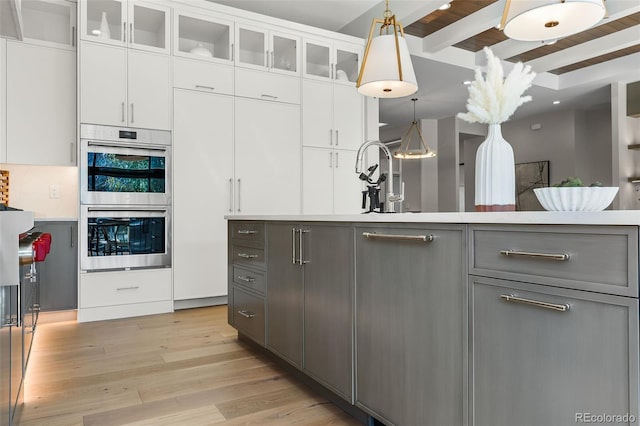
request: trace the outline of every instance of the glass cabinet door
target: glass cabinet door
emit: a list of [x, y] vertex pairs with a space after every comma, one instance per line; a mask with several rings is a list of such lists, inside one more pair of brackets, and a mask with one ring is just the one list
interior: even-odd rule
[[340, 45], [336, 45], [334, 49], [334, 59], [333, 57], [334, 71], [333, 77], [336, 82], [352, 85], [356, 83], [358, 77], [360, 64], [360, 56], [361, 48], [357, 46]]
[[252, 68], [263, 69], [267, 67], [268, 43], [266, 31], [262, 29], [238, 25], [236, 28], [236, 64]]
[[81, 9], [81, 38], [88, 40], [111, 44], [125, 45], [125, 31], [127, 9], [126, 4], [121, 0], [89, 0], [79, 2]]
[[303, 61], [304, 69], [304, 76], [306, 77], [326, 80], [332, 78], [331, 45], [316, 41], [312, 41], [306, 40], [304, 43], [304, 57]]
[[125, 37], [131, 47], [152, 51], [169, 53], [169, 29], [170, 9], [147, 3], [134, 1], [129, 1], [128, 23], [127, 23], [129, 32]]
[[23, 36], [25, 41], [55, 47], [71, 49], [75, 49], [76, 43], [76, 4], [72, 2], [63, 0], [22, 0]]
[[174, 55], [199, 59], [204, 59], [219, 62], [230, 62], [232, 58], [233, 34], [233, 22], [185, 12], [181, 12], [175, 11], [174, 23], [178, 26], [174, 32], [175, 36], [174, 41]]
[[270, 32], [270, 53], [269, 68], [274, 71], [289, 74], [299, 74], [299, 57], [298, 53], [299, 39], [296, 37], [280, 33]]

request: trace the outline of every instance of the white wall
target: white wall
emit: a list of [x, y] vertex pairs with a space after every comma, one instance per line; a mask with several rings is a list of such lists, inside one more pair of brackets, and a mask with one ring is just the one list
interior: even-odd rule
[[[0, 164], [0, 169], [9, 171], [10, 191], [9, 195], [10, 200], [8, 205], [28, 211], [33, 211], [36, 218], [77, 218], [78, 210], [78, 167], [37, 166], [6, 164]], [[50, 185], [57, 185], [59, 190], [59, 198], [50, 198]]]

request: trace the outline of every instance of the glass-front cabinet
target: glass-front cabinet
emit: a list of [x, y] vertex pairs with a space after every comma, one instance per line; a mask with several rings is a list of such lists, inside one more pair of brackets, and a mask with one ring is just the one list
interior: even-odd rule
[[233, 62], [234, 26], [233, 22], [205, 15], [175, 10], [174, 19], [175, 30], [174, 35], [174, 55], [225, 63]]
[[290, 75], [299, 75], [299, 50], [300, 38], [292, 35], [263, 28], [237, 24], [236, 27], [236, 41], [235, 64], [239, 66], [275, 72]]
[[22, 0], [21, 5], [21, 12], [23, 27], [23, 41], [53, 47], [69, 49], [76, 49], [76, 3], [64, 0]]
[[332, 80], [338, 83], [350, 85], [354, 85], [357, 80], [360, 64], [362, 48], [358, 45], [342, 44], [333, 44], [321, 41], [313, 40], [305, 40], [303, 53], [304, 77], [323, 80]]
[[162, 53], [169, 53], [170, 13], [170, 9], [150, 3], [132, 0], [128, 1], [122, 0], [81, 0], [81, 37], [86, 40], [134, 48]]

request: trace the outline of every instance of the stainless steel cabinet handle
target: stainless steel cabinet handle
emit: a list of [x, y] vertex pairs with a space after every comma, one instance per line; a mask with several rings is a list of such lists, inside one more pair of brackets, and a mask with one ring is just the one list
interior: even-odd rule
[[74, 246], [74, 231], [73, 226], [70, 226], [70, 247], [73, 248]]
[[329, 154], [329, 167], [332, 168], [333, 168], [333, 157], [331, 151]]
[[70, 144], [70, 162], [71, 164], [75, 163], [75, 144], [76, 143], [72, 142]]
[[295, 228], [292, 228], [292, 264], [296, 264], [296, 259], [295, 255], [296, 251], [296, 232], [297, 232]]
[[339, 168], [339, 154], [337, 151], [335, 154], [335, 168]]
[[244, 282], [250, 283], [255, 281], [255, 278], [246, 276], [237, 276], [237, 279]]
[[76, 30], [76, 27], [74, 26], [72, 26], [71, 42], [71, 46], [74, 47], [76, 46], [75, 38], [76, 38], [75, 34]]
[[258, 256], [257, 254], [239, 253], [238, 252], [238, 257], [246, 259], [253, 259], [258, 258]]
[[261, 94], [261, 97], [269, 98], [274, 99], [278, 99], [278, 96], [271, 95], [267, 94]]
[[255, 230], [242, 230], [242, 229], [237, 231], [238, 234], [245, 235], [257, 234], [259, 232]]
[[241, 212], [241, 180], [239, 177], [237, 180], [237, 197], [238, 203], [237, 208], [237, 212]]
[[507, 302], [520, 303], [561, 312], [567, 312], [570, 308], [570, 304], [555, 304], [542, 301], [535, 300], [523, 298], [518, 297], [512, 294], [504, 294], [499, 297], [503, 300]]
[[123, 36], [122, 40], [125, 44], [127, 42], [126, 35], [126, 22], [123, 22]]
[[270, 68], [269, 61], [269, 51], [267, 51], [269, 50], [265, 51], [265, 57], [266, 67], [269, 68]]
[[125, 120], [125, 104], [124, 100], [121, 104], [121, 120], [124, 124]]
[[501, 250], [499, 254], [506, 256], [521, 256], [553, 260], [562, 261], [566, 261], [570, 259], [570, 255], [566, 253], [545, 253], [531, 252], [508, 250]]
[[231, 43], [230, 50], [231, 54], [230, 57], [230, 61], [233, 62], [234, 60], [234, 55], [235, 57], [234, 52], [235, 54], [234, 49], [234, 43]]
[[131, 123], [134, 123], [134, 104], [132, 101], [131, 106]]
[[303, 234], [311, 232], [308, 230], [300, 229], [298, 230], [299, 234], [299, 265], [303, 265], [310, 262], [308, 260], [304, 260], [303, 249]]
[[334, 145], [333, 144], [333, 134], [332, 129], [329, 129], [329, 138], [330, 146]]
[[255, 314], [249, 311], [243, 310], [239, 310], [238, 313], [239, 314], [244, 317], [250, 319], [255, 317]]
[[202, 85], [195, 85], [196, 88], [212, 90], [213, 92], [215, 89], [215, 87], [208, 86]]
[[271, 68], [273, 68], [275, 63], [275, 60], [274, 51], [271, 51]]
[[228, 211], [231, 212], [233, 211], [233, 179], [231, 178], [229, 178], [229, 207]]
[[133, 24], [131, 23], [129, 24], [130, 30], [130, 35], [129, 40], [132, 45], [134, 43], [133, 30]]
[[409, 235], [387, 234], [381, 234], [375, 233], [363, 232], [363, 236], [366, 238], [377, 239], [400, 240], [411, 241], [432, 242], [436, 238], [432, 235]]
[[336, 137], [336, 141], [335, 145], [338, 146], [339, 144], [339, 130], [336, 129], [335, 132]]
[[139, 288], [139, 286], [129, 286], [127, 287], [120, 287], [115, 290], [119, 291], [134, 290], [140, 289]]

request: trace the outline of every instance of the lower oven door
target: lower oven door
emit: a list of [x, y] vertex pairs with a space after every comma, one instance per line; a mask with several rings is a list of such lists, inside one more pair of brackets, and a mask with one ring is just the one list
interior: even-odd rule
[[81, 218], [80, 226], [81, 244], [80, 269], [86, 271], [92, 271], [122, 269], [167, 267], [171, 267], [171, 212], [170, 207], [137, 207], [130, 208], [110, 206], [82, 206], [80, 214]]

